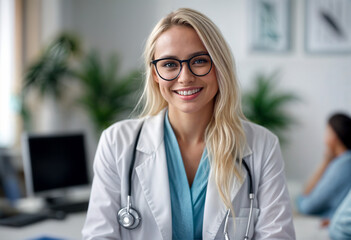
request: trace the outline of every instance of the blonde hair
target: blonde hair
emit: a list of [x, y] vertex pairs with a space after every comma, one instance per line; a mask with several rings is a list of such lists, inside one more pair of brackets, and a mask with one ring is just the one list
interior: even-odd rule
[[213, 116], [208, 125], [205, 132], [205, 139], [206, 145], [211, 161], [211, 166], [219, 193], [224, 204], [234, 212], [232, 207], [230, 194], [234, 176], [242, 182], [242, 178], [236, 162], [237, 158], [239, 161], [239, 167], [241, 167], [241, 160], [243, 156], [243, 151], [246, 140], [242, 125], [240, 120], [245, 118], [241, 109], [241, 100], [238, 83], [236, 79], [234, 63], [233, 57], [229, 48], [220, 31], [210, 19], [204, 15], [194, 10], [186, 8], [180, 8], [160, 20], [151, 33], [146, 43], [144, 55], [145, 60], [146, 78], [145, 87], [140, 102], [144, 101], [144, 106], [140, 117], [156, 115], [167, 106], [167, 103], [161, 95], [158, 84], [153, 78], [152, 72], [153, 68], [150, 63], [153, 59], [155, 51], [155, 45], [156, 41], [161, 34], [173, 26], [185, 26], [193, 28], [199, 36], [212, 59], [215, 66], [219, 90], [215, 98]]

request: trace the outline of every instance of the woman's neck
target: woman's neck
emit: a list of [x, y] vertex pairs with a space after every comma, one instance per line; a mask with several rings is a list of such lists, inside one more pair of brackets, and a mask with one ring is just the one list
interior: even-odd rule
[[345, 153], [348, 149], [344, 146], [340, 144], [340, 145], [337, 146], [335, 150], [335, 153], [336, 157], [340, 156]]
[[180, 111], [176, 109], [169, 108], [168, 115], [170, 123], [176, 136], [178, 141], [189, 144], [200, 144], [204, 143], [204, 137], [206, 128], [210, 121], [212, 117], [213, 113], [213, 109], [209, 112], [207, 107], [206, 111], [201, 111], [193, 113], [185, 113]]

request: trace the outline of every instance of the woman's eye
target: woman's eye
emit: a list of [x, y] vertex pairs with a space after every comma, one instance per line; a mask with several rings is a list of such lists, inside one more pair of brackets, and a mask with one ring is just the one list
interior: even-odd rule
[[166, 62], [162, 64], [162, 67], [169, 68], [174, 68], [178, 67], [178, 64], [175, 62]]
[[205, 64], [209, 61], [208, 60], [204, 58], [199, 58], [201, 59], [195, 59], [193, 62], [193, 64]]

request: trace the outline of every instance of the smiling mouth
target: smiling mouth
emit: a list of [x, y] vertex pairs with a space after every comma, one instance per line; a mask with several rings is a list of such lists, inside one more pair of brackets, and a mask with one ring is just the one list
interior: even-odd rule
[[190, 90], [184, 91], [173, 91], [179, 95], [186, 96], [188, 96], [193, 95], [201, 91], [202, 89], [203, 88], [199, 88]]

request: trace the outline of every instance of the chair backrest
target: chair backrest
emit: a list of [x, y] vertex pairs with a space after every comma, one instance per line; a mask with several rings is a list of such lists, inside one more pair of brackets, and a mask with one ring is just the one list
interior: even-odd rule
[[11, 157], [7, 149], [1, 148], [0, 149], [0, 186], [1, 184], [0, 188], [2, 188], [2, 192], [5, 198], [6, 198], [11, 202], [9, 203], [13, 203], [22, 196], [21, 195], [19, 184], [17, 171], [15, 169], [12, 164]]

